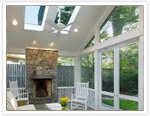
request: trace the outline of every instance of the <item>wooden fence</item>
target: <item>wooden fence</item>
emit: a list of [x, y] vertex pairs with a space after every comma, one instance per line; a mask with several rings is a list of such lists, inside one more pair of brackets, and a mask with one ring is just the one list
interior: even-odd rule
[[74, 86], [74, 66], [58, 66], [58, 80], [57, 78], [58, 82], [57, 80], [58, 83], [58, 87], [70, 86]]
[[[26, 82], [26, 69], [25, 64], [7, 64], [7, 88], [9, 88], [9, 81], [12, 81], [17, 80], [18, 82], [18, 87], [21, 88], [25, 88]], [[74, 67], [72, 66], [58, 66], [58, 79], [57, 77], [58, 82], [57, 80], [58, 87], [70, 86], [74, 86]]]
[[26, 84], [26, 81], [25, 76], [26, 78], [25, 71], [25, 64], [7, 64], [7, 75], [6, 73], [7, 77], [7, 80], [6, 78], [7, 82], [7, 88], [9, 88], [9, 81], [12, 81], [17, 80], [18, 84], [19, 89], [20, 88], [24, 88]]
[[[10, 81], [17, 80], [18, 82], [18, 86], [21, 87], [25, 87], [25, 81], [26, 83], [25, 76], [26, 78], [25, 74], [26, 76], [25, 69], [25, 64], [7, 64], [7, 87], [9, 87], [9, 79]], [[59, 87], [74, 86], [74, 66], [64, 66], [58, 65], [58, 74], [57, 83], [58, 81], [57, 86]], [[82, 68], [81, 73], [82, 71], [81, 75], [82, 79], [81, 77], [82, 82], [88, 82], [88, 80], [90, 84], [90, 88], [94, 89], [94, 73], [92, 69], [93, 68], [91, 68], [87, 70], [87, 67], [82, 67], [81, 70]], [[102, 80], [108, 82], [108, 80], [113, 79], [113, 70], [111, 69], [103, 69], [103, 71], [102, 75], [104, 80]]]

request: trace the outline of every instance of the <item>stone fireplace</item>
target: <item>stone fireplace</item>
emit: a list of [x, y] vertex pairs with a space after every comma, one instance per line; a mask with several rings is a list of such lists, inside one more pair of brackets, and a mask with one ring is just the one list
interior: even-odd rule
[[33, 49], [28, 49], [30, 48], [26, 49], [26, 78], [27, 76], [26, 82], [27, 88], [26, 86], [27, 92], [31, 93], [29, 95], [29, 103], [34, 104], [44, 103], [57, 102], [57, 82], [56, 84], [57, 76], [57, 61], [58, 53], [57, 51], [49, 50]]

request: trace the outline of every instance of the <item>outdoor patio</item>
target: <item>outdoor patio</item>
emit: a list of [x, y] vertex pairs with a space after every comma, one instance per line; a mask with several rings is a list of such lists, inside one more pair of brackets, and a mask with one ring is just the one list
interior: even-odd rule
[[[6, 14], [7, 18], [7, 70], [7, 92], [13, 92], [6, 96], [8, 97], [7, 101], [15, 99], [16, 104], [14, 110], [62, 110], [63, 106], [60, 98], [66, 98], [68, 101], [67, 106], [67, 110], [143, 110], [144, 106], [144, 66], [143, 31], [143, 6], [117, 6], [109, 5], [87, 6], [31, 6], [17, 5], [19, 6], [8, 5]], [[79, 103], [75, 103], [76, 108], [72, 109], [72, 102], [74, 99], [72, 94], [78, 95], [82, 98], [84, 95], [85, 99], [85, 105], [83, 102]], [[82, 109], [78, 108], [81, 104], [86, 106]], [[11, 86], [11, 82], [16, 82], [16, 85]], [[87, 96], [82, 94], [86, 93], [87, 93]], [[24, 105], [27, 107], [23, 109]]]

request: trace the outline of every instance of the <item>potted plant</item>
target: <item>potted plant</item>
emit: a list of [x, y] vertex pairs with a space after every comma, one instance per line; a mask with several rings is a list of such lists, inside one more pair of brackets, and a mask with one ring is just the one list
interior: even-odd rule
[[68, 102], [70, 102], [70, 99], [68, 97], [67, 95], [67, 97], [63, 97], [59, 99], [60, 101], [61, 107], [62, 105], [62, 110], [68, 110]]

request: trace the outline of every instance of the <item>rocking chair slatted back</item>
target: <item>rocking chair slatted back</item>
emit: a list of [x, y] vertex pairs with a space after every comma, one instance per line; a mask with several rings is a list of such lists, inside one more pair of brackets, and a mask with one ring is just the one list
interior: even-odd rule
[[18, 89], [18, 85], [17, 80], [15, 81], [9, 81], [10, 86], [10, 90], [14, 96], [18, 98], [19, 96]]
[[77, 82], [76, 95], [78, 97], [87, 98], [88, 96], [88, 89], [89, 83], [83, 83]]

